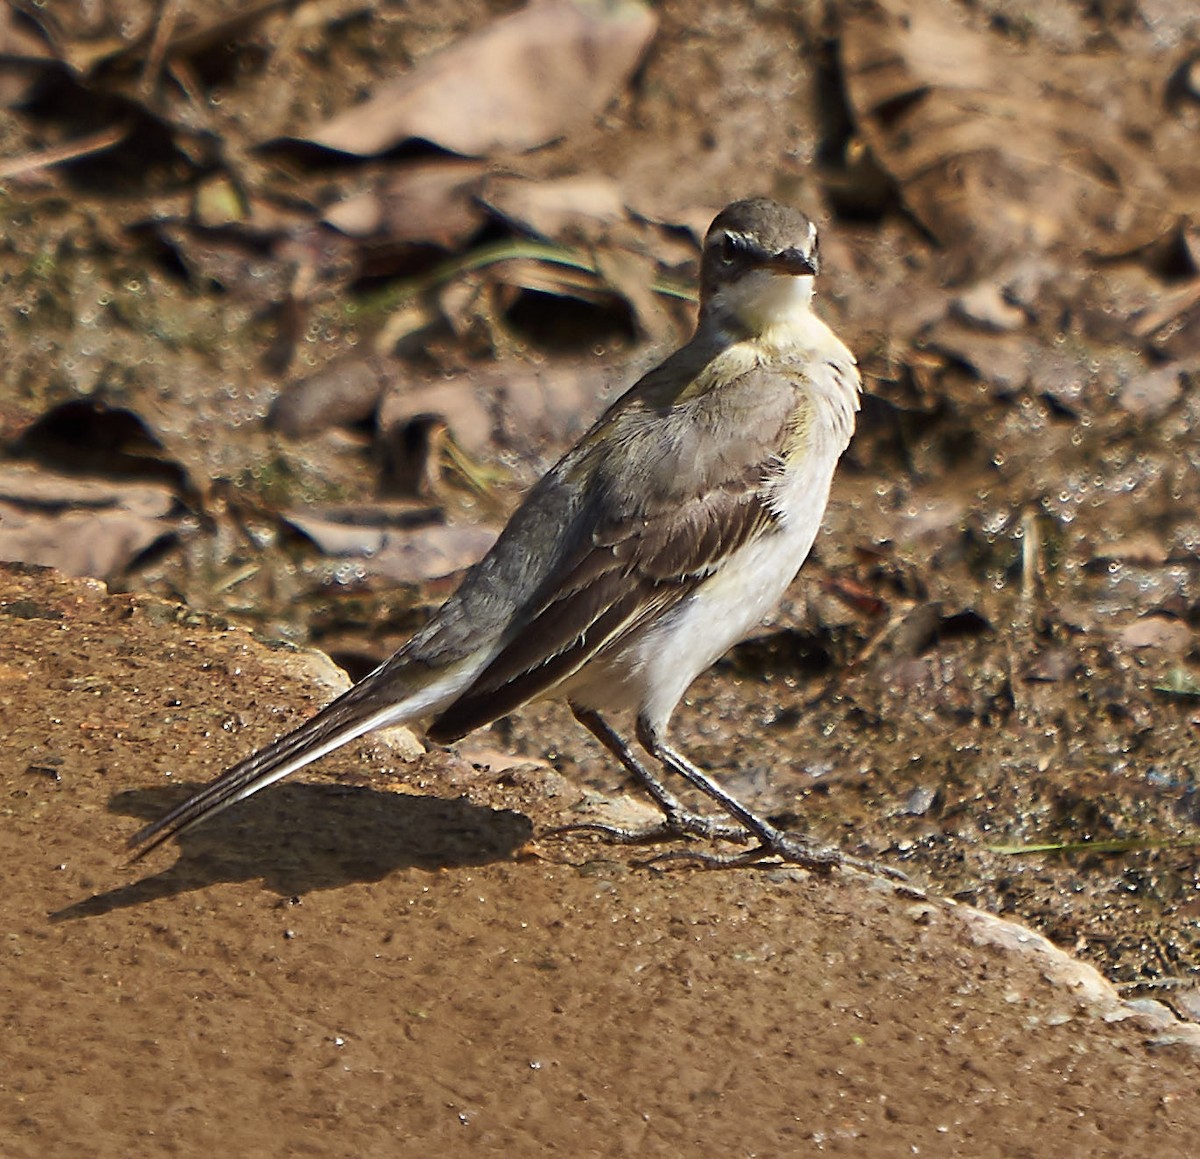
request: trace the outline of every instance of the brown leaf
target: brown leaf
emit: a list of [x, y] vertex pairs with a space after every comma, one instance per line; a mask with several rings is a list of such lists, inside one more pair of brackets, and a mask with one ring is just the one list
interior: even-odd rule
[[452, 250], [469, 239], [485, 221], [486, 215], [476, 197], [483, 166], [477, 163], [443, 159], [405, 167], [389, 175], [381, 187], [359, 193], [331, 206], [325, 214], [325, 221], [348, 236], [370, 240], [375, 244], [403, 244], [426, 243]]
[[890, 633], [885, 643], [885, 651], [893, 657], [919, 656], [936, 641], [938, 631], [943, 619], [942, 605], [937, 600], [918, 604], [907, 612]]
[[594, 257], [599, 274], [605, 283], [616, 290], [630, 306], [642, 337], [655, 344], [664, 344], [674, 331], [673, 322], [662, 301], [653, 289], [657, 272], [656, 264], [653, 259], [621, 248], [604, 246], [594, 250]]
[[1153, 333], [1151, 337], [1151, 345], [1160, 358], [1187, 361], [1193, 363], [1200, 361], [1200, 279], [1193, 286], [1193, 300]]
[[1133, 622], [1118, 631], [1116, 637], [1120, 644], [1127, 649], [1154, 649], [1179, 654], [1185, 653], [1190, 649], [1193, 639], [1193, 633], [1185, 623], [1162, 616], [1149, 616]]
[[599, 274], [569, 266], [539, 260], [516, 257], [496, 264], [489, 272], [489, 276], [496, 282], [526, 290], [562, 297], [567, 297], [594, 304], [603, 304], [611, 299], [614, 291]]
[[174, 502], [172, 493], [168, 487], [142, 483], [120, 483], [62, 475], [42, 470], [19, 466], [0, 467], [0, 500], [31, 511], [59, 512], [74, 509], [97, 510], [123, 509], [133, 514], [150, 518], [158, 518], [167, 514]]
[[618, 183], [606, 177], [592, 174], [580, 174], [556, 180], [535, 181], [508, 175], [494, 175], [487, 180], [481, 193], [481, 202], [505, 221], [523, 231], [553, 240], [594, 242], [603, 237], [611, 225], [625, 218], [625, 208]]
[[283, 516], [288, 525], [300, 532], [316, 546], [323, 554], [331, 556], [362, 556], [374, 554], [382, 548], [386, 534], [382, 528], [343, 524], [303, 514], [289, 513]]
[[1031, 364], [1040, 353], [1041, 347], [1019, 335], [988, 332], [966, 327], [954, 322], [948, 322], [936, 329], [929, 345], [933, 349], [960, 361], [968, 367], [981, 379], [991, 385], [996, 393], [1003, 395], [1016, 393], [1028, 386], [1031, 376]]
[[1113, 362], [1098, 364], [1090, 351], [1081, 345], [1050, 345], [1022, 334], [989, 332], [948, 321], [934, 330], [928, 340], [929, 348], [948, 355], [962, 362], [992, 387], [994, 393], [1002, 397], [1027, 389], [1049, 399], [1065, 413], [1078, 413], [1100, 403], [1117, 373]]
[[[228, 44], [276, 10], [288, 4], [289, 0], [252, 0], [247, 4], [232, 5], [232, 14], [205, 11], [205, 6], [190, 5], [202, 11], [200, 17], [181, 10], [177, 2], [152, 5], [65, 5], [53, 12], [53, 20], [47, 23], [47, 30], [64, 63], [84, 77], [105, 67], [140, 62], [153, 65], [151, 72], [157, 72], [163, 61], [190, 58]], [[102, 35], [120, 16], [119, 34]]]
[[378, 419], [379, 429], [386, 433], [407, 425], [415, 419], [434, 416], [444, 419], [456, 442], [471, 454], [486, 452], [492, 445], [495, 433], [491, 403], [483, 391], [477, 389], [473, 376], [464, 375], [451, 380], [404, 386], [389, 391], [381, 402]]
[[395, 583], [414, 583], [445, 576], [470, 566], [482, 558], [495, 541], [497, 532], [486, 528], [471, 526], [435, 526], [405, 534], [389, 533], [381, 549], [366, 562], [366, 571]]
[[1056, 683], [1068, 679], [1081, 667], [1078, 655], [1069, 650], [1060, 648], [1050, 648], [1034, 656], [1024, 668], [1023, 677], [1026, 682], [1037, 683]]
[[497, 537], [492, 529], [470, 526], [449, 526], [441, 523], [435, 510], [425, 505], [384, 504], [351, 510], [331, 508], [289, 512], [283, 516], [286, 522], [313, 542], [325, 555], [361, 558], [364, 572], [396, 582], [418, 582], [441, 577], [464, 568], [480, 559]]
[[158, 424], [124, 406], [109, 405], [101, 396], [73, 399], [52, 408], [27, 427], [11, 448], [12, 453], [68, 472], [165, 480], [184, 494], [195, 495], [194, 475], [180, 458], [165, 447], [157, 431], [170, 427], [168, 422]]
[[1156, 418], [1164, 414], [1178, 399], [1182, 393], [1181, 367], [1177, 364], [1156, 369], [1131, 379], [1122, 387], [1118, 400], [1124, 410], [1143, 418]]
[[977, 284], [955, 298], [953, 305], [958, 316], [968, 323], [986, 331], [1004, 332], [1020, 329], [1026, 322], [1024, 311], [1006, 301], [1000, 286], [991, 280]]
[[66, 511], [54, 514], [26, 509], [0, 500], [0, 559], [54, 567], [69, 575], [94, 577], [107, 580], [121, 573], [135, 559], [158, 540], [175, 533], [175, 526], [169, 521], [117, 508], [98, 511]]
[[454, 440], [472, 455], [487, 454], [494, 457], [500, 450], [512, 452], [529, 464], [529, 482], [598, 415], [612, 388], [634, 377], [624, 366], [606, 366], [588, 358], [575, 363], [560, 361], [542, 364], [510, 363], [475, 370], [455, 379], [441, 379], [425, 384], [406, 384], [389, 392], [380, 403], [379, 426], [384, 433], [417, 417], [435, 415], [444, 419]]
[[1077, 251], [1118, 222], [1131, 231], [1144, 219], [1169, 220], [1196, 200], [1195, 150], [1184, 145], [1181, 127], [1161, 115], [1162, 61], [1151, 54], [1122, 57], [1123, 83], [1115, 89], [1105, 79], [1096, 48], [1059, 52], [1036, 41], [1018, 44], [953, 0], [877, 0], [852, 6], [842, 22], [842, 40], [847, 90], [858, 127], [877, 158], [897, 182], [903, 199], [922, 224], [953, 253], [960, 274], [989, 267], [1009, 255], [1063, 243]]
[[36, 34], [30, 26], [27, 15], [17, 12], [14, 6], [6, 4], [0, 7], [0, 61], [4, 61], [0, 73], [0, 107], [12, 107], [23, 103], [37, 84], [54, 58], [46, 40]]
[[21, 466], [0, 468], [0, 559], [54, 567], [70, 575], [112, 579], [155, 542], [176, 532], [176, 523], [170, 516], [175, 507], [175, 497], [170, 487], [148, 483], [124, 483], [65, 476]]
[[355, 273], [356, 256], [354, 243], [334, 232], [314, 225], [298, 225], [289, 231], [279, 231], [273, 225], [265, 230], [234, 225], [211, 228], [188, 222], [165, 220], [154, 225], [153, 230], [197, 279], [208, 278], [235, 295], [257, 303], [275, 303], [291, 298], [306, 301], [320, 293], [331, 294]]
[[328, 148], [359, 155], [380, 154], [408, 139], [422, 139], [463, 155], [486, 155], [499, 150], [525, 151], [547, 143], [597, 115], [626, 83], [658, 24], [655, 15], [637, 0], [604, 5], [578, 0], [539, 0], [426, 59], [405, 77], [380, 89], [371, 99], [321, 125], [305, 139]]
[[847, 606], [864, 615], [871, 617], [879, 616], [887, 610], [887, 603], [875, 591], [849, 576], [832, 576], [823, 583], [823, 589], [843, 601]]

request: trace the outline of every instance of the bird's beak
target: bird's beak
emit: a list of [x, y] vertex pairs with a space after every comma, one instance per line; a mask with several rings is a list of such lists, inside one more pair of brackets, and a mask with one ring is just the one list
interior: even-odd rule
[[805, 254], [798, 248], [790, 248], [774, 255], [767, 263], [767, 268], [774, 272], [794, 276], [808, 275], [815, 276], [819, 270], [819, 263], [816, 254], [809, 256]]

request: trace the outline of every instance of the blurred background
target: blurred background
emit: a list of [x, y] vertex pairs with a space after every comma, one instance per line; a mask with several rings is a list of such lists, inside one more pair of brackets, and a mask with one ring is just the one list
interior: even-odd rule
[[[819, 309], [860, 358], [868, 397], [815, 554], [778, 617], [698, 685], [678, 725], [693, 754], [766, 808], [928, 876], [954, 895], [1032, 922], [1130, 987], [1150, 987], [1190, 1017], [1199, 1014], [1200, 876], [1195, 867], [1200, 766], [1200, 443], [1200, 10], [1183, 0], [897, 0], [712, 4], [694, 0], [542, 0], [523, 7], [466, 0], [9, 3], [0, 8], [0, 203], [0, 559], [102, 578], [115, 589], [151, 591], [286, 641], [315, 644], [359, 676], [403, 640], [487, 547], [522, 493], [617, 393], [689, 334], [699, 241], [714, 212], [736, 197], [763, 193], [802, 207], [823, 229]], [[503, 744], [610, 787], [616, 775], [557, 710], [538, 708], [495, 727]]]

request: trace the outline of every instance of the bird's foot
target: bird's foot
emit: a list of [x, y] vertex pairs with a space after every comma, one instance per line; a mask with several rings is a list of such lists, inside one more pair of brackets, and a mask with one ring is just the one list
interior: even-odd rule
[[641, 863], [646, 866], [662, 869], [668, 862], [686, 862], [713, 869], [736, 868], [759, 864], [770, 859], [784, 864], [795, 865], [814, 873], [828, 874], [837, 868], [848, 867], [868, 874], [902, 882], [909, 880], [905, 874], [889, 866], [845, 854], [832, 847], [820, 845], [788, 833], [777, 832], [751, 849], [729, 854], [714, 853], [696, 849], [679, 849], [667, 851]]
[[670, 811], [659, 823], [635, 829], [596, 822], [583, 822], [554, 827], [543, 835], [551, 837], [568, 836], [581, 833], [597, 835], [617, 844], [650, 844], [686, 837], [696, 837], [713, 841], [724, 841], [743, 844], [751, 839], [751, 835], [745, 828], [700, 814], [680, 810]]
[[751, 848], [731, 853], [712, 852], [693, 847], [668, 850], [639, 862], [643, 866], [662, 869], [669, 863], [686, 862], [705, 868], [735, 868], [755, 865], [766, 861], [798, 866], [811, 872], [826, 874], [843, 867], [901, 882], [907, 881], [906, 875], [888, 866], [846, 854], [835, 848], [817, 844], [809, 839], [778, 829], [764, 821], [759, 821], [762, 831], [756, 834], [744, 827], [681, 809], [671, 809], [658, 824], [634, 828], [595, 822], [583, 822], [555, 827], [543, 833], [546, 838], [590, 834], [619, 845], [643, 845], [688, 838], [744, 844], [756, 836], [759, 843]]

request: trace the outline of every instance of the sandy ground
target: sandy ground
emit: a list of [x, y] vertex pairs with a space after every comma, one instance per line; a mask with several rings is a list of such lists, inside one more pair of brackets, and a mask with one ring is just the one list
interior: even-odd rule
[[350, 748], [303, 782], [278, 786], [140, 865], [122, 866], [121, 843], [140, 822], [227, 763], [330, 695], [335, 670], [316, 654], [274, 649], [156, 599], [108, 595], [99, 584], [14, 568], [0, 573], [0, 694], [7, 734], [3, 755], [4, 1066], [0, 1072], [0, 1130], [6, 1156], [227, 1153], [238, 1155], [814, 1155], [1191, 1155], [1199, 1126], [1196, 1028], [1174, 1022], [1164, 1008], [1124, 1005], [1096, 973], [1019, 927], [933, 897], [855, 872], [816, 878], [791, 869], [653, 871], [635, 863], [646, 853], [534, 836], [549, 824], [579, 816], [581, 792], [537, 765], [475, 765], [445, 752], [404, 762], [405, 745]]

